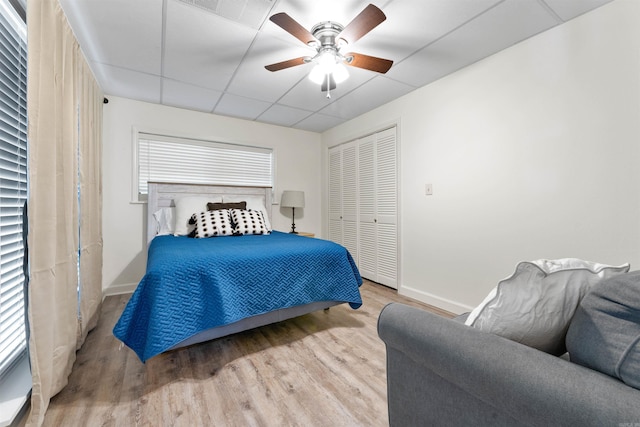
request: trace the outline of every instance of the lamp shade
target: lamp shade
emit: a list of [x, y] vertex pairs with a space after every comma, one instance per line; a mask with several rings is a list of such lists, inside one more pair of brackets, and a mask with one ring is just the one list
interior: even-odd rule
[[305, 207], [305, 200], [303, 191], [294, 191], [286, 190], [282, 192], [281, 205], [282, 207], [303, 208]]

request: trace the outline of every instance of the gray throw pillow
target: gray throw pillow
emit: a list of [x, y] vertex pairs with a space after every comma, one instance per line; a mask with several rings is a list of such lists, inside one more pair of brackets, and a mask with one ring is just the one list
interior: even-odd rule
[[566, 342], [571, 361], [617, 378], [635, 388], [640, 389], [640, 270], [605, 279], [596, 286], [583, 298], [569, 327]]

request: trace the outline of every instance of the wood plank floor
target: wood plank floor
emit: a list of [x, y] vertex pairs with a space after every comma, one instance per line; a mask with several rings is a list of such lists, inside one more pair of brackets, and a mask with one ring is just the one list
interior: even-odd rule
[[130, 295], [112, 296], [105, 299], [99, 324], [89, 335], [84, 346], [79, 352], [67, 387], [52, 400], [45, 418], [44, 426], [365, 426], [384, 426], [388, 423], [386, 397], [386, 360], [384, 344], [377, 336], [377, 318], [384, 305], [393, 300], [424, 308], [448, 317], [452, 314], [398, 295], [394, 290], [366, 281], [362, 287], [363, 307], [353, 311], [346, 304], [220, 339], [159, 355], [142, 364], [134, 353], [126, 347], [122, 348], [111, 332]]

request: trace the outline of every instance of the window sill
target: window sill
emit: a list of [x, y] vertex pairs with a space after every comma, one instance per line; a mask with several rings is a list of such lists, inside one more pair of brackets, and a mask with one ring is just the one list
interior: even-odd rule
[[26, 402], [32, 387], [32, 381], [28, 358], [26, 353], [22, 358], [2, 381], [0, 389], [0, 427], [3, 427], [11, 425], [24, 406]]

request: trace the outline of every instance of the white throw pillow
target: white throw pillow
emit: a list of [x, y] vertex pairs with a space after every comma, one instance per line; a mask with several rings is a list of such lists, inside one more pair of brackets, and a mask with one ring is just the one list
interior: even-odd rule
[[268, 232], [272, 231], [272, 229], [269, 217], [268, 212], [265, 206], [264, 199], [258, 196], [229, 196], [223, 195], [223, 202], [226, 203], [246, 201], [246, 209], [257, 210], [262, 211], [265, 225]]
[[190, 225], [189, 220], [193, 214], [207, 211], [207, 203], [212, 202], [221, 202], [222, 198], [219, 196], [188, 196], [186, 197], [178, 198], [174, 199], [175, 208], [175, 226], [174, 235], [178, 236], [190, 234], [194, 229], [196, 225]]
[[473, 310], [468, 317], [465, 324], [512, 340], [552, 354], [559, 355], [565, 352], [565, 336], [571, 320], [581, 300], [590, 288], [602, 279], [628, 272], [630, 267], [629, 263], [618, 266], [613, 266], [572, 258], [553, 260], [540, 260], [519, 263], [513, 275], [499, 282], [480, 305]]
[[153, 215], [157, 223], [157, 235], [169, 235], [174, 233], [175, 229], [174, 217], [175, 215], [175, 207], [170, 207], [168, 208], [162, 208], [155, 212]]

